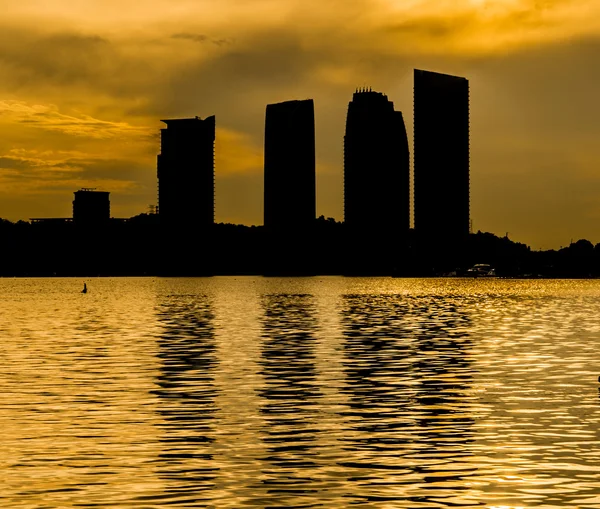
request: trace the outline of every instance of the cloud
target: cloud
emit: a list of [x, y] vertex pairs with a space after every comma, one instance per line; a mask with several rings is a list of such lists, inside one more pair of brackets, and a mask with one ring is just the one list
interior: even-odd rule
[[46, 163], [40, 160], [36, 160], [28, 158], [18, 157], [7, 155], [9, 156], [0, 156], [0, 170], [29, 170], [36, 167], [40, 166]]
[[233, 43], [231, 39], [225, 39], [223, 38], [219, 39], [215, 39], [203, 34], [199, 34], [184, 32], [176, 33], [171, 36], [172, 39], [178, 39], [187, 40], [199, 43], [208, 43], [220, 46]]
[[2, 191], [6, 191], [6, 185], [18, 185], [21, 191], [25, 189], [32, 191], [41, 192], [53, 187], [63, 188], [67, 185], [71, 186], [73, 181], [83, 182], [87, 188], [103, 182], [118, 183], [118, 189], [140, 187], [138, 172], [146, 167], [135, 161], [114, 158], [108, 155], [93, 155], [76, 152], [62, 151], [57, 152], [15, 149], [0, 157], [0, 176], [5, 186]]
[[[48, 34], [35, 27], [8, 27], [0, 23], [0, 73], [3, 77], [0, 86], [1, 97], [14, 96], [18, 99], [39, 100], [40, 96], [47, 102], [75, 105], [89, 110], [89, 115], [100, 105], [111, 107], [113, 113], [121, 114], [131, 104], [138, 106], [152, 94], [152, 90], [168, 79], [173, 69], [181, 65], [194, 50], [181, 51], [175, 48], [176, 41], [158, 37], [154, 34], [134, 39], [130, 34], [107, 37], [96, 34], [81, 34], [71, 31], [66, 31]], [[121, 106], [115, 109], [117, 100]]]
[[103, 139], [115, 138], [125, 136], [133, 136], [142, 137], [151, 135], [147, 128], [133, 126], [125, 122], [114, 122], [98, 119], [82, 113], [78, 115], [68, 115], [61, 113], [56, 105], [34, 105], [19, 101], [9, 100], [0, 102], [0, 122], [14, 122], [49, 131], [54, 131], [69, 135]]
[[47, 82], [72, 85], [93, 76], [99, 76], [111, 68], [111, 61], [115, 56], [115, 49], [107, 39], [94, 34], [79, 34], [70, 32], [45, 35], [34, 29], [22, 29], [10, 27], [2, 27], [5, 32], [4, 37], [0, 38], [0, 64], [17, 84], [23, 84], [32, 79], [36, 79], [39, 86], [45, 86]]

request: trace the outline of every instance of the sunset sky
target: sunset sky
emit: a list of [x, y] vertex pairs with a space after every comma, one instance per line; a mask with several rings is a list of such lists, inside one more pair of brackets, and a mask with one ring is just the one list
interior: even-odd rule
[[557, 248], [579, 238], [600, 241], [600, 0], [144, 0], [0, 0], [0, 217], [14, 220], [35, 217], [70, 217], [74, 191], [85, 186], [111, 191], [112, 216], [125, 218], [148, 210], [148, 204], [156, 204], [156, 160], [162, 118], [216, 115], [216, 221], [262, 225], [262, 163], [265, 104], [308, 97], [315, 100], [317, 148], [317, 214], [343, 219], [343, 135], [347, 105], [356, 87], [369, 86], [386, 94], [404, 114], [412, 139], [412, 72], [414, 67], [468, 77], [471, 91], [471, 214], [474, 229], [504, 235], [537, 248]]

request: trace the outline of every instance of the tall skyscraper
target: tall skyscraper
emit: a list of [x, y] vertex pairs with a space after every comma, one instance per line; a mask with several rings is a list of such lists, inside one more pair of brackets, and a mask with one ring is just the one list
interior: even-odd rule
[[267, 105], [266, 112], [264, 157], [264, 225], [271, 229], [294, 228], [303, 228], [311, 225], [316, 215], [314, 106], [313, 99], [297, 100]]
[[388, 231], [392, 234], [402, 235], [408, 233], [410, 217], [410, 159], [407, 135], [402, 113], [394, 110], [393, 102], [389, 101], [386, 95], [368, 90], [360, 90], [355, 93], [348, 107], [344, 144], [344, 221], [349, 229], [370, 230], [376, 229]]
[[468, 235], [469, 228], [469, 84], [466, 78], [415, 69], [414, 74], [414, 208], [415, 212], [414, 225], [417, 233], [432, 240], [441, 238], [460, 240]]
[[187, 228], [206, 227], [214, 224], [214, 161], [215, 117], [211, 116], [203, 120], [198, 117], [192, 118], [162, 120], [168, 127], [161, 130], [161, 152], [158, 156], [158, 212], [162, 225]]

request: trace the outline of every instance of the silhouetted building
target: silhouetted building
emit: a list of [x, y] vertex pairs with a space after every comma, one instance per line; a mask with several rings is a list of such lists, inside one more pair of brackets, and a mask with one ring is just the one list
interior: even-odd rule
[[421, 237], [432, 239], [441, 237], [458, 240], [467, 236], [469, 232], [469, 84], [466, 78], [414, 69], [414, 228]]
[[264, 160], [264, 225], [269, 228], [293, 228], [310, 226], [316, 217], [315, 167], [315, 148], [314, 107], [313, 100], [297, 100], [267, 105], [266, 113]]
[[391, 233], [404, 235], [408, 230], [410, 225], [410, 159], [407, 135], [402, 113], [394, 110], [393, 102], [389, 101], [386, 95], [369, 90], [360, 90], [355, 93], [348, 107], [344, 140], [344, 221], [349, 229], [370, 229], [387, 230]]
[[211, 116], [203, 120], [198, 117], [192, 118], [162, 120], [168, 127], [161, 130], [161, 152], [158, 156], [157, 164], [158, 188], [158, 211], [161, 223], [167, 226], [192, 227], [206, 227], [214, 224], [214, 161], [215, 117]]
[[110, 207], [109, 192], [98, 191], [90, 188], [85, 188], [78, 191], [74, 192], [73, 211], [73, 221], [75, 224], [84, 225], [108, 223], [110, 219]]

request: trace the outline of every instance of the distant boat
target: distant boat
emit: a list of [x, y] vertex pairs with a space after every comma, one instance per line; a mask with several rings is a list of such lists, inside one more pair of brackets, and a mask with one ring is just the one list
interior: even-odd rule
[[83, 293], [85, 293], [83, 294], [87, 293], [87, 286], [85, 282], [84, 281], [84, 286], [82, 291], [80, 292]]
[[466, 275], [468, 277], [497, 277], [495, 270], [491, 265], [487, 264], [475, 264], [474, 266], [467, 270]]

